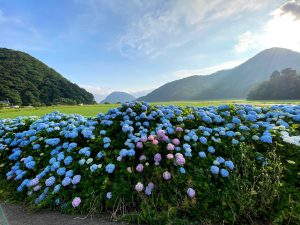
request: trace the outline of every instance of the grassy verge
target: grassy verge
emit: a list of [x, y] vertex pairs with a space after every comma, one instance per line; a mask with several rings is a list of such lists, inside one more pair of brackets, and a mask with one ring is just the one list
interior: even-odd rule
[[[98, 105], [68, 106], [58, 106], [40, 107], [30, 108], [8, 109], [0, 109], [0, 118], [14, 118], [18, 116], [42, 116], [48, 113], [55, 111], [60, 111], [61, 113], [70, 114], [74, 113], [79, 114], [83, 116], [95, 116], [99, 113], [106, 113], [109, 109], [118, 107], [120, 104], [96, 104]], [[181, 101], [159, 102], [150, 103], [153, 105], [167, 105], [190, 106], [204, 106], [228, 104], [250, 104], [260, 106], [276, 104], [300, 104], [300, 100], [288, 100], [284, 101], [280, 100], [276, 101], [258, 101], [236, 100], [213, 100], [211, 101]]]

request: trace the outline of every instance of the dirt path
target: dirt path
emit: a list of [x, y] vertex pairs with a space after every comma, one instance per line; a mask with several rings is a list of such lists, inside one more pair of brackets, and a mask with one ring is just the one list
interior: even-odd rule
[[44, 210], [33, 213], [28, 212], [23, 206], [11, 204], [1, 204], [2, 212], [0, 211], [0, 225], [120, 225], [126, 223], [116, 222], [110, 221], [109, 218], [95, 218], [97, 217], [92, 218], [88, 217], [89, 218], [83, 218], [82, 216], [70, 215], [61, 214], [57, 212], [47, 211], [49, 210]]

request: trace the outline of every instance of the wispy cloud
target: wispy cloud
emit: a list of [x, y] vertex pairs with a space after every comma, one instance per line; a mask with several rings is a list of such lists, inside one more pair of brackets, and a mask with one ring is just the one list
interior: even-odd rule
[[41, 44], [42, 42], [42, 38], [40, 34], [36, 28], [32, 24], [25, 20], [17, 16], [5, 14], [0, 8], [0, 33], [6, 35], [0, 35], [0, 40], [2, 47], [8, 46], [18, 50], [28, 51], [32, 50], [33, 51], [43, 51], [47, 50], [45, 44]]
[[201, 41], [201, 38], [206, 35], [204, 31], [207, 29], [220, 23], [225, 23], [230, 20], [239, 19], [244, 12], [258, 10], [269, 4], [270, 0], [261, 1], [257, 0], [250, 1], [245, 4], [245, 1], [239, 0], [225, 1], [219, 0], [211, 1], [201, 0], [187, 1], [175, 0], [170, 2], [169, 1], [161, 2], [161, 7], [157, 7], [157, 9], [146, 13], [140, 18], [129, 25], [127, 31], [121, 36], [117, 45], [120, 51], [124, 55], [130, 55], [134, 54], [147, 56], [151, 58], [163, 54], [166, 50], [179, 47], [193, 40], [197, 40]]
[[238, 37], [238, 42], [235, 46], [235, 51], [239, 53], [244, 52], [249, 49], [253, 45], [254, 41], [254, 39], [252, 33], [249, 31], [246, 32], [242, 34]]
[[230, 61], [222, 63], [217, 65], [204, 68], [194, 69], [188, 69], [178, 70], [172, 73], [172, 77], [176, 79], [178, 79], [188, 77], [194, 75], [209, 75], [215, 72], [222, 70], [230, 69], [235, 67], [239, 65], [245, 61], [246, 60], [239, 60], [235, 61]]

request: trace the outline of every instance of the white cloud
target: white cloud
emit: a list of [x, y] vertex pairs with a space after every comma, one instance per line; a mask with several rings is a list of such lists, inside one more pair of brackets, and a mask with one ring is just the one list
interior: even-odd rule
[[146, 95], [154, 90], [155, 89], [146, 89], [148, 90], [133, 91], [129, 91], [127, 92], [136, 98], [138, 98]]
[[284, 15], [284, 14], [288, 14], [292, 15], [295, 19], [300, 19], [300, 0], [292, 0], [294, 1], [289, 1], [285, 3], [275, 11], [275, 14]]
[[205, 34], [204, 29], [219, 23], [224, 23], [236, 19], [241, 16], [244, 12], [257, 10], [262, 8], [272, 1], [266, 0], [262, 1], [258, 0], [254, 0], [247, 2], [240, 0], [223, 1], [219, 0], [212, 1], [202, 0], [185, 1], [179, 0], [174, 0], [170, 2], [160, 2], [162, 5], [155, 10], [149, 11], [140, 18], [130, 24], [127, 30], [120, 38], [117, 46], [123, 55], [130, 55], [134, 54], [141, 55], [145, 55], [151, 58], [161, 54], [167, 50], [181, 46], [193, 40], [200, 40]]
[[249, 31], [246, 32], [240, 35], [238, 39], [238, 43], [235, 46], [235, 51], [239, 53], [247, 51], [248, 49], [252, 47], [254, 42], [254, 38], [251, 32]]
[[172, 73], [172, 78], [173, 76], [176, 80], [177, 79], [188, 77], [194, 75], [209, 75], [215, 72], [222, 70], [230, 69], [235, 67], [239, 65], [245, 61], [246, 60], [239, 60], [235, 61], [229, 61], [224, 63], [209, 67], [197, 69], [188, 69], [178, 70]]
[[110, 93], [114, 91], [113, 90], [109, 88], [105, 88], [97, 86], [87, 85], [78, 85], [81, 87], [85, 89], [89, 92], [93, 94], [97, 102], [101, 101], [101, 100], [105, 99], [106, 96], [110, 94]]
[[79, 86], [85, 89], [89, 92], [93, 94], [97, 102], [99, 102], [106, 98], [106, 96], [113, 92], [114, 91], [122, 91], [126, 92], [130, 94], [136, 98], [143, 96], [151, 92], [154, 89], [140, 90], [116, 90], [109, 88], [105, 88], [97, 86], [89, 85], [81, 85]]
[[273, 11], [270, 15], [270, 19], [263, 25], [261, 29], [255, 32], [256, 33], [248, 31], [244, 33], [239, 37], [238, 42], [235, 47], [235, 50], [239, 53], [253, 48], [258, 49], [262, 49], [274, 47], [279, 47], [291, 49], [296, 51], [300, 51], [300, 2], [299, 0], [285, 3]]

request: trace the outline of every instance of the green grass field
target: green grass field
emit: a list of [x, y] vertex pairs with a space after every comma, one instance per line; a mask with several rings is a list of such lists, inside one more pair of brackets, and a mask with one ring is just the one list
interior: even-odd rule
[[[117, 104], [96, 104], [98, 105], [68, 106], [56, 106], [42, 107], [30, 108], [8, 109], [0, 109], [0, 118], [14, 118], [18, 116], [41, 116], [54, 111], [60, 111], [61, 113], [70, 114], [74, 113], [79, 114], [85, 116], [95, 116], [99, 113], [103, 113], [107, 112], [110, 108], [114, 108], [120, 106]], [[193, 106], [207, 106], [211, 105], [232, 104], [252, 104], [262, 106], [262, 105], [281, 104], [300, 104], [300, 100], [294, 101], [258, 101], [236, 100], [216, 100], [214, 101], [188, 101], [160, 102], [150, 103], [152, 104], [169, 105], [188, 106], [186, 105]]]

